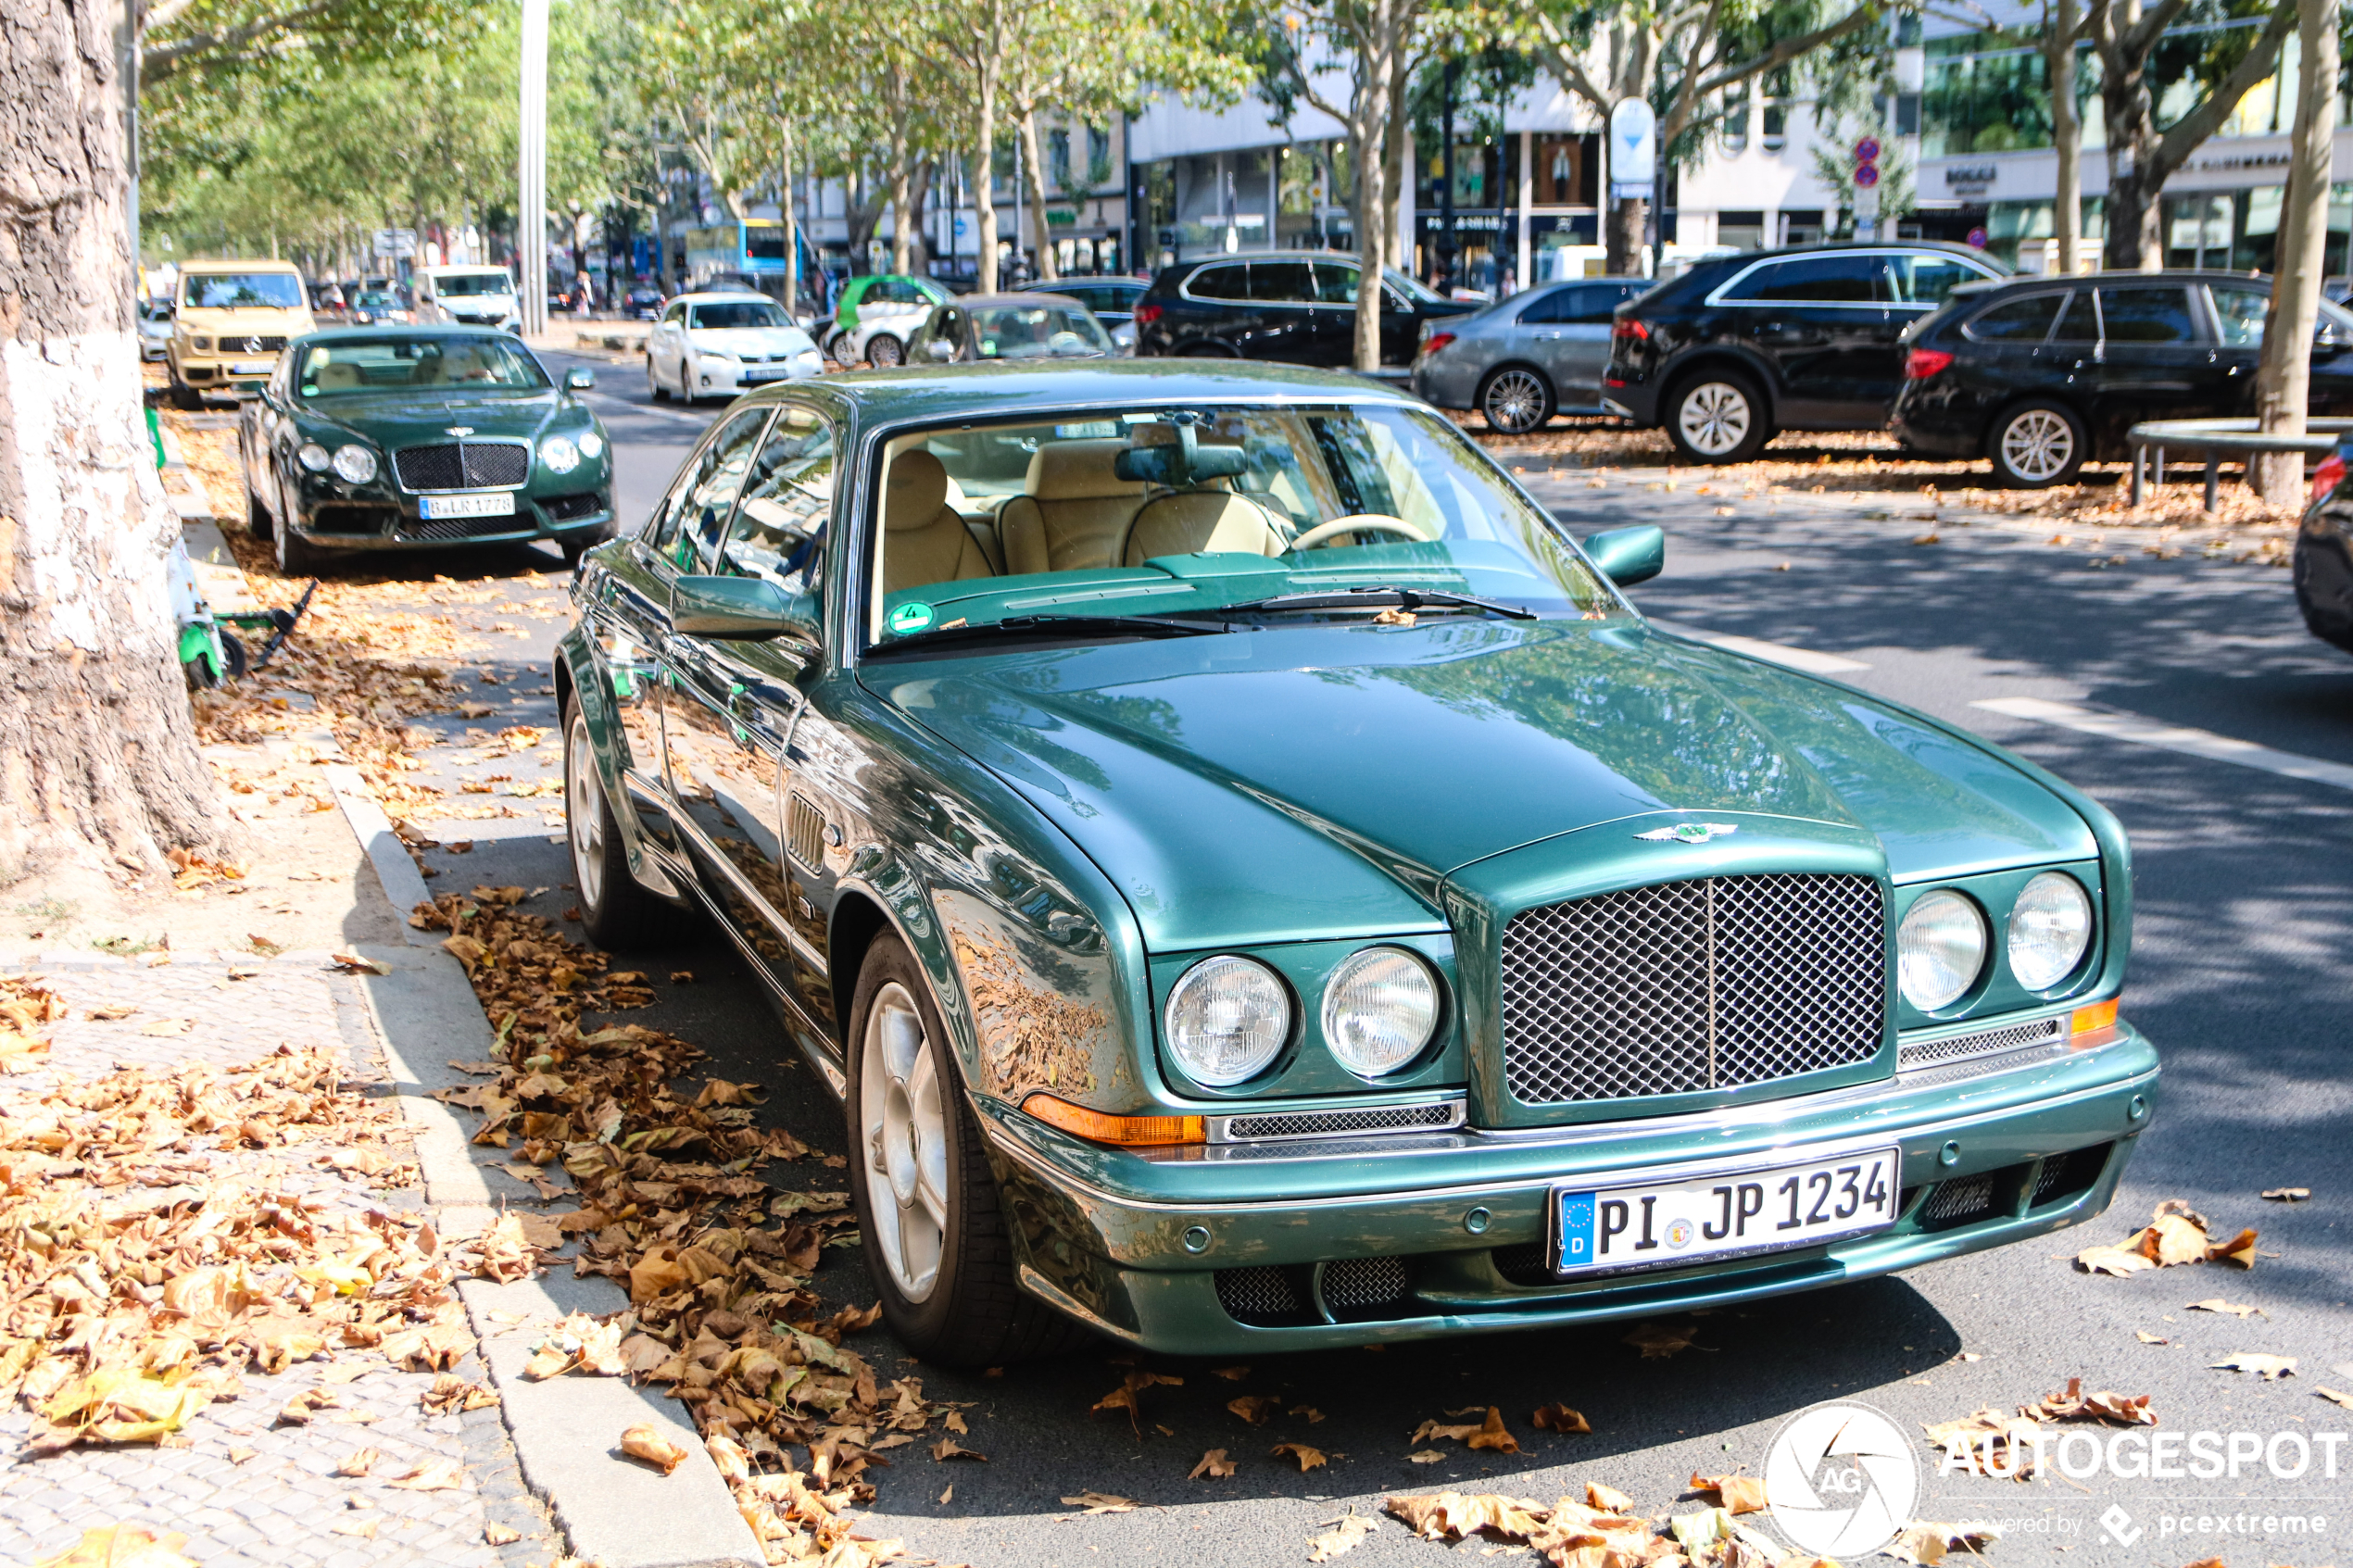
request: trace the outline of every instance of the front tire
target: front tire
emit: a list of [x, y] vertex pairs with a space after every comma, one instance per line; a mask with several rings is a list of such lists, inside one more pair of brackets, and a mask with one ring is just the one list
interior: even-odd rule
[[1730, 464], [1753, 459], [1773, 434], [1762, 393], [1749, 377], [1734, 371], [1703, 371], [1678, 386], [1668, 398], [1664, 421], [1671, 443], [1686, 460], [1704, 464]]
[[275, 558], [281, 576], [290, 579], [317, 575], [326, 555], [297, 535], [291, 516], [276, 520], [272, 529]]
[[597, 768], [594, 743], [584, 713], [576, 701], [567, 705], [565, 720], [564, 784], [567, 842], [584, 931], [602, 949], [653, 947], [660, 946], [677, 917], [673, 911], [637, 884], [629, 867], [623, 834]]
[[1985, 449], [1997, 483], [2009, 488], [2044, 489], [2074, 482], [2088, 453], [2088, 434], [2079, 416], [2060, 403], [2036, 399], [2014, 406], [1997, 417], [1988, 436]]
[[893, 368], [904, 364], [904, 347], [899, 339], [887, 333], [878, 333], [867, 343], [865, 357], [868, 364], [875, 368]]
[[1513, 436], [1539, 430], [1552, 418], [1555, 408], [1554, 392], [1546, 376], [1528, 366], [1508, 364], [1491, 372], [1478, 389], [1476, 402], [1490, 431]]
[[886, 1320], [901, 1343], [919, 1359], [951, 1366], [987, 1366], [1050, 1352], [1085, 1341], [1087, 1331], [1019, 1290], [1007, 1223], [947, 1036], [921, 970], [895, 932], [884, 932], [870, 947], [861, 968], [850, 1017], [848, 1095], [850, 1185], [867, 1261]]

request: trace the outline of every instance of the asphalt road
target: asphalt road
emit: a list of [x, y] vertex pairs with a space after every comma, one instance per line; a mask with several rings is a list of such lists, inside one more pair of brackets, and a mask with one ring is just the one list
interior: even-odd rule
[[[932, 1397], [968, 1400], [977, 1462], [936, 1463], [918, 1447], [881, 1472], [869, 1534], [903, 1537], [917, 1556], [982, 1564], [1301, 1562], [1318, 1525], [1397, 1491], [1494, 1490], [1548, 1501], [1600, 1479], [1655, 1512], [1671, 1506], [1692, 1474], [1761, 1469], [1774, 1429], [1792, 1412], [1828, 1398], [1866, 1399], [1908, 1427], [2031, 1400], [2067, 1384], [2152, 1396], [2165, 1431], [2301, 1435], [2312, 1459], [2301, 1476], [2058, 1477], [2030, 1485], [1937, 1473], [1923, 1450], [1918, 1518], [2003, 1522], [1996, 1562], [2323, 1564], [2353, 1557], [2353, 1447], [2320, 1441], [2353, 1423], [2319, 1387], [2353, 1388], [2353, 1259], [2348, 1259], [2347, 951], [2353, 951], [2353, 794], [2340, 785], [1972, 707], [2027, 696], [2150, 721], [2129, 733], [2195, 730], [2334, 764], [2353, 763], [2353, 661], [2306, 637], [2278, 568], [2139, 556], [2130, 543], [2056, 548], [2032, 531], [1944, 525], [1928, 546], [1914, 518], [1811, 496], [1720, 506], [1631, 470], [1596, 487], [1573, 470], [1528, 482], [1578, 530], [1652, 520], [1671, 533], [1667, 574], [1634, 593], [1645, 611], [1678, 625], [1843, 658], [1837, 678], [1969, 726], [2071, 779], [2120, 812], [2136, 845], [2137, 938], [2125, 1010], [2166, 1051], [2165, 1099], [2108, 1216], [2059, 1237], [1704, 1319], [1694, 1349], [1647, 1362], [1611, 1327], [1259, 1360], [1236, 1382], [1183, 1361], [1161, 1366], [1185, 1382], [1150, 1392], [1140, 1424], [1089, 1408], [1121, 1379], [1114, 1346], [984, 1377], [914, 1367]], [[770, 1116], [818, 1148], [845, 1148], [840, 1112], [782, 1045], [763, 995], [720, 937], [685, 920], [675, 950], [620, 956], [655, 973], [691, 972], [640, 1019], [703, 1044], [717, 1074], [771, 1085]], [[2162, 1198], [2185, 1198], [2225, 1233], [2257, 1225], [2265, 1255], [2251, 1274], [2220, 1265], [2095, 1279], [2066, 1261], [2078, 1247], [2121, 1238]], [[623, 518], [643, 517], [713, 411], [650, 405], [634, 364], [584, 359], [605, 380], [594, 398], [614, 438]], [[471, 853], [429, 855], [446, 880], [547, 887], [534, 908], [560, 909], [568, 874], [557, 829], [533, 816], [482, 822]], [[489, 671], [500, 722], [552, 723], [540, 679], [560, 619], [534, 620]], [[1522, 1451], [1408, 1462], [1420, 1422], [1491, 1403], [1501, 1407]], [[1441, 1550], [1388, 1523], [1354, 1550], [1353, 1562], [1406, 1564]], [[2275, 1384], [2208, 1365], [2242, 1349], [2296, 1357], [2296, 1374]], [[1594, 1433], [1570, 1438], [1531, 1429], [1529, 1411], [1555, 1399], [1583, 1411]], [[836, 1301], [873, 1298], [858, 1261], [835, 1254], [818, 1282]], [[1279, 1394], [1289, 1413], [1252, 1428], [1225, 1408], [1238, 1393]], [[1060, 1499], [1089, 1489], [1136, 1499], [1138, 1512], [1080, 1518]], [[1330, 1463], [1303, 1476], [1267, 1450], [1294, 1439], [1325, 1451]], [[1240, 1461], [1233, 1479], [1189, 1482], [1185, 1474], [1213, 1447]], [[902, 1362], [878, 1330], [857, 1347], [892, 1374]], [[2216, 1296], [2261, 1311], [2246, 1318], [2184, 1310]], [[2309, 1204], [2261, 1201], [2278, 1185], [2309, 1186]], [[444, 780], [463, 771], [456, 748], [429, 754]]]

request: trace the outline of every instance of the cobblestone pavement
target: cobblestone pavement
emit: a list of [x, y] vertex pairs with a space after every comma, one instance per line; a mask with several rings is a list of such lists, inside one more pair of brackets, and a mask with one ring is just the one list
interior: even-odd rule
[[[420, 1404], [434, 1374], [396, 1370], [371, 1352], [346, 1350], [269, 1375], [247, 1370], [241, 1398], [210, 1405], [183, 1429], [184, 1446], [78, 1447], [40, 1459], [25, 1451], [32, 1415], [19, 1404], [0, 1413], [0, 1562], [29, 1564], [72, 1547], [87, 1528], [131, 1521], [187, 1534], [186, 1556], [204, 1563], [301, 1564], [345, 1568], [396, 1562], [480, 1568], [547, 1564], [560, 1554], [547, 1517], [524, 1488], [498, 1408], [431, 1415]], [[253, 1060], [285, 1044], [339, 1043], [348, 1065], [347, 1086], [367, 1094], [389, 1092], [385, 1062], [358, 985], [317, 954], [285, 954], [271, 960], [144, 961], [88, 958], [15, 967], [40, 975], [73, 1007], [71, 1019], [50, 1027], [54, 1045], [44, 1070], [0, 1079], [0, 1116], [19, 1113], [64, 1077], [93, 1079], [121, 1066], [165, 1070], [197, 1061], [224, 1066]], [[298, 1144], [274, 1150], [210, 1150], [219, 1177], [267, 1178], [282, 1190], [347, 1207], [419, 1208], [420, 1190], [371, 1188], [362, 1176], [339, 1174]], [[431, 1461], [459, 1461], [462, 1486], [415, 1492], [387, 1485]], [[279, 1424], [279, 1411], [297, 1393], [324, 1385], [341, 1397], [307, 1424]], [[343, 1478], [336, 1469], [361, 1448], [379, 1452], [368, 1478]], [[118, 1021], [90, 1021], [88, 1009], [126, 1002], [139, 1010]], [[467, 1381], [484, 1381], [478, 1353], [454, 1369]], [[141, 1032], [165, 1019], [189, 1022], [178, 1035]], [[503, 1548], [487, 1545], [485, 1528], [516, 1537]]]

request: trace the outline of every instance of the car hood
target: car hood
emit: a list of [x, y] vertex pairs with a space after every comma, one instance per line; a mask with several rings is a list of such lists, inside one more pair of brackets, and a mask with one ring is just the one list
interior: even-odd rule
[[325, 420], [356, 431], [388, 447], [449, 441], [451, 426], [470, 427], [470, 438], [530, 437], [549, 426], [565, 403], [553, 388], [529, 392], [464, 394], [454, 390], [434, 395], [404, 391], [345, 394], [305, 404], [300, 412], [305, 419]]
[[796, 353], [814, 349], [813, 342], [798, 328], [749, 329], [691, 329], [687, 335], [696, 347], [736, 355], [750, 354], [761, 356]]
[[306, 311], [263, 307], [235, 308], [182, 307], [173, 319], [188, 332], [208, 335], [251, 333], [289, 336], [305, 335], [309, 330], [310, 315]]
[[515, 295], [458, 295], [440, 297], [437, 303], [453, 316], [498, 320], [519, 312], [519, 302]]
[[1522, 846], [1658, 811], [1739, 813], [1822, 825], [1848, 843], [1876, 839], [1895, 881], [2095, 855], [2089, 827], [2055, 794], [2013, 762], [1856, 691], [1666, 635], [1640, 623], [1442, 621], [1409, 628], [1315, 626], [1098, 647], [866, 666], [865, 684], [1006, 780], [1078, 844], [1124, 891], [1153, 951], [1443, 927], [1439, 891], [1449, 872]]

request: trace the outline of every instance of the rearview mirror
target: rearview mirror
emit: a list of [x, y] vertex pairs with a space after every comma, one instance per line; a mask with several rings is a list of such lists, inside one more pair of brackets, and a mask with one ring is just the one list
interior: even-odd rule
[[1664, 568], [1665, 540], [1663, 530], [1655, 525], [1636, 525], [1604, 531], [1586, 537], [1581, 543], [1585, 552], [1598, 569], [1617, 586], [1630, 586], [1658, 576]]
[[675, 580], [671, 596], [672, 629], [684, 635], [712, 639], [762, 641], [785, 635], [813, 644], [820, 641], [820, 608], [814, 593], [790, 593], [762, 578], [692, 574]]
[[590, 389], [596, 384], [593, 370], [584, 368], [575, 368], [565, 372], [563, 384], [569, 390], [578, 391]]

